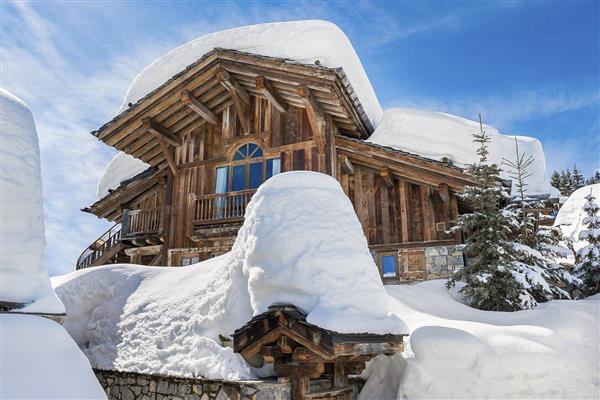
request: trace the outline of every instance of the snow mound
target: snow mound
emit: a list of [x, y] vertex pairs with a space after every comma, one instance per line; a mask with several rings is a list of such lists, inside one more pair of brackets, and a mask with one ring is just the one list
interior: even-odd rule
[[586, 245], [588, 242], [579, 240], [579, 234], [584, 228], [583, 220], [586, 216], [582, 207], [586, 201], [586, 197], [591, 193], [595, 198], [595, 203], [600, 205], [600, 184], [594, 184], [580, 188], [573, 193], [569, 197], [560, 209], [555, 219], [554, 226], [560, 227], [563, 235], [572, 240], [576, 250]]
[[[462, 167], [477, 161], [479, 157], [476, 153], [476, 144], [472, 142], [472, 134], [480, 131], [479, 123], [449, 114], [424, 110], [404, 108], [394, 108], [385, 110], [382, 120], [374, 132], [367, 141], [380, 145], [387, 146], [441, 161], [445, 156], [456, 165]], [[515, 157], [515, 137], [518, 141], [519, 151], [523, 154], [532, 155], [535, 159], [530, 168], [532, 175], [529, 179], [528, 196], [545, 195], [551, 193], [551, 188], [546, 178], [546, 166], [545, 157], [541, 143], [537, 139], [523, 136], [513, 136], [503, 135], [494, 126], [484, 125], [485, 132], [491, 135], [492, 140], [489, 146], [490, 160], [502, 167], [503, 158], [513, 161]], [[511, 179], [503, 170], [502, 178]], [[513, 181], [513, 193], [517, 192]]]
[[150, 165], [128, 154], [120, 152], [109, 162], [99, 181], [97, 189], [97, 196], [100, 199], [108, 195], [110, 191], [118, 188], [121, 182], [131, 178], [143, 172], [150, 167]]
[[87, 359], [64, 329], [58, 324], [48, 319], [36, 316], [1, 314], [0, 319], [0, 339], [2, 359], [2, 367], [0, 375], [0, 398], [5, 399], [106, 399], [105, 393], [96, 378]]
[[94, 368], [234, 380], [255, 378], [260, 372], [249, 368], [241, 356], [220, 345], [219, 335], [227, 336], [274, 303], [292, 303], [307, 312], [309, 321], [329, 329], [344, 332], [403, 333], [406, 328], [399, 318], [390, 314], [387, 305], [388, 299], [353, 207], [336, 180], [326, 175], [310, 172], [289, 172], [272, 177], [260, 187], [247, 207], [245, 221], [230, 253], [195, 265], [179, 268], [160, 268], [129, 265], [112, 265], [82, 270], [52, 279], [57, 293], [65, 304], [68, 314], [64, 326], [88, 355]]
[[387, 303], [388, 299], [362, 229], [351, 203], [336, 180], [330, 176], [312, 172], [298, 171], [276, 175], [260, 187], [247, 208], [244, 222], [232, 250], [233, 257], [242, 264], [246, 276], [254, 315], [264, 312], [272, 303], [292, 304], [302, 309], [308, 314], [307, 321], [330, 330], [351, 333], [365, 332], [376, 333], [403, 333], [406, 328], [401, 320], [389, 315]]
[[298, 21], [270, 23], [246, 26], [217, 32], [193, 40], [167, 53], [148, 66], [137, 76], [128, 90], [119, 113], [127, 109], [129, 103], [134, 103], [213, 49], [218, 47], [275, 57], [286, 58], [303, 63], [314, 64], [318, 59], [321, 65], [334, 68], [342, 67], [372, 124], [376, 126], [382, 115], [382, 109], [364, 69], [351, 43], [343, 31], [333, 23], [320, 20]]
[[42, 185], [38, 138], [32, 113], [24, 102], [0, 87], [0, 186], [2, 190], [0, 206], [0, 287], [0, 300], [30, 304], [24, 309], [31, 312], [64, 313], [64, 308], [52, 291], [47, 272], [43, 264], [43, 256], [45, 241], [42, 201]]
[[[390, 367], [397, 371], [390, 379], [397, 379], [397, 374], [402, 373], [399, 398], [423, 399], [442, 398], [478, 399], [483, 398], [597, 398], [600, 391], [600, 313], [600, 296], [593, 296], [585, 300], [555, 300], [539, 305], [536, 309], [509, 313], [476, 310], [461, 303], [445, 288], [443, 279], [415, 284], [385, 287], [392, 300], [392, 311], [402, 317], [411, 331], [410, 342], [407, 348], [405, 366], [397, 360], [390, 360], [386, 363], [379, 362], [370, 367], [369, 380], [390, 375]], [[378, 388], [367, 383], [360, 399], [378, 398]]]

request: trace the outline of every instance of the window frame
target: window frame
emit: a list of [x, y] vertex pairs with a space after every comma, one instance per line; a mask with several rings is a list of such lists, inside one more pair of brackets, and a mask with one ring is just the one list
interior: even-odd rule
[[[251, 180], [250, 165], [260, 163], [261, 165], [261, 176], [259, 186], [267, 180], [267, 168], [267, 160], [280, 160], [280, 157], [271, 157], [265, 156], [265, 151], [261, 145], [252, 141], [241, 143], [230, 150], [228, 157], [228, 162], [216, 165], [214, 169], [215, 177], [215, 186], [216, 184], [216, 176], [218, 168], [227, 167], [227, 184], [226, 193], [239, 192], [247, 190], [255, 190], [259, 187], [253, 188], [250, 187]], [[261, 151], [262, 155], [255, 157], [249, 157], [239, 160], [234, 160], [239, 150], [248, 145], [254, 145]], [[244, 189], [233, 191], [233, 173], [235, 166], [244, 166]], [[281, 160], [280, 163], [280, 169], [279, 173], [281, 173]], [[216, 185], [215, 187], [215, 194], [216, 192]], [[275, 175], [272, 174], [271, 177]]]
[[[377, 253], [377, 264], [382, 280], [387, 281], [395, 281], [400, 278], [399, 261], [398, 251], [389, 251], [385, 252]], [[385, 276], [383, 268], [383, 257], [387, 257], [385, 256], [390, 256], [394, 257], [395, 262], [394, 263], [394, 268], [395, 272], [394, 276]]]

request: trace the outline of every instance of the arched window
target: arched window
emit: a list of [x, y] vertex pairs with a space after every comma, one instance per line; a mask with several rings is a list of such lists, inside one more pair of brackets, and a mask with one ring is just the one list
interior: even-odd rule
[[215, 184], [216, 183], [215, 192], [219, 193], [232, 192], [258, 188], [265, 180], [280, 172], [280, 158], [265, 158], [261, 147], [254, 143], [247, 143], [240, 146], [234, 151], [230, 161], [227, 165], [217, 167]]

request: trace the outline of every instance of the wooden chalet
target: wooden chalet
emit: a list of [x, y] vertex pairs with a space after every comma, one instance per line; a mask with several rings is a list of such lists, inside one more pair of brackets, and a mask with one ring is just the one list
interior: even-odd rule
[[461, 241], [460, 236], [446, 232], [463, 208], [455, 194], [472, 181], [462, 170], [451, 165], [367, 142], [373, 128], [343, 70], [218, 48], [202, 57], [93, 133], [100, 140], [151, 165], [148, 170], [130, 179], [83, 211], [114, 222], [115, 226], [89, 246], [78, 260], [77, 268], [116, 262], [128, 262], [151, 265], [181, 266], [204, 260], [229, 251], [243, 220], [245, 208], [259, 185], [274, 174], [295, 170], [317, 171], [335, 177], [352, 202], [385, 281], [423, 279], [463, 260], [455, 248]]

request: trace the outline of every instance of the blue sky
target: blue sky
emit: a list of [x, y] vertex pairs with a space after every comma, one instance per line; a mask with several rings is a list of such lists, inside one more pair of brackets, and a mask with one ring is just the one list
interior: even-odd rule
[[302, 19], [326, 19], [338, 24], [352, 41], [384, 108], [399, 106], [423, 108], [448, 112], [475, 120], [480, 111], [486, 122], [507, 133], [535, 136], [543, 142], [549, 169], [567, 167], [576, 162], [588, 176], [600, 167], [600, 42], [599, 2], [375, 2], [220, 2], [143, 2], [137, 1], [17, 2], [1, 1], [1, 85], [27, 102], [35, 115], [42, 153], [47, 241], [47, 265], [52, 275], [71, 271], [78, 254], [111, 224], [78, 210], [95, 201], [96, 185], [104, 166], [116, 152], [94, 139], [89, 133], [111, 118], [119, 107], [129, 84], [142, 68], [167, 51], [193, 38], [223, 29], [255, 23]]

